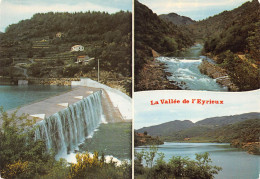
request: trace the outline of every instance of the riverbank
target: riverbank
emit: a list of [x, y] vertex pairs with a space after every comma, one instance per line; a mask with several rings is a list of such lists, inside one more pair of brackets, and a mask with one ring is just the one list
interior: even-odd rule
[[[249, 54], [241, 53], [233, 53], [229, 51], [216, 55], [211, 54], [213, 53], [208, 53], [204, 54], [206, 55], [212, 59], [215, 63], [214, 65], [224, 70], [231, 82], [236, 86], [234, 90], [235, 91], [248, 91], [258, 89], [260, 88], [259, 77], [259, 64], [258, 66], [256, 62]], [[213, 69], [214, 72], [214, 68], [208, 67], [206, 68]]]
[[156, 90], [163, 90], [167, 89], [176, 90], [182, 89], [177, 86], [173, 84], [173, 81], [169, 81], [166, 77], [170, 75], [170, 73], [164, 71], [165, 67], [166, 69], [165, 64], [164, 64], [158, 61], [154, 58], [150, 58], [146, 60], [146, 62], [143, 68], [138, 75], [139, 76], [139, 80], [138, 84], [136, 84], [135, 88], [139, 90], [136, 91]]
[[239, 89], [231, 80], [231, 79], [225, 69], [222, 68], [205, 60], [204, 59], [200, 65], [199, 64], [199, 69], [201, 73], [206, 75], [216, 80], [216, 82], [223, 86], [225, 86], [227, 87], [229, 91], [238, 91]]
[[238, 140], [234, 140], [229, 144], [232, 146], [236, 148], [237, 148], [247, 151], [247, 153], [254, 155], [260, 155], [260, 142], [242, 142]]
[[131, 130], [132, 126], [132, 122], [119, 122], [117, 123], [108, 123], [104, 124], [104, 123], [100, 124], [100, 125], [94, 133], [92, 137], [87, 138], [84, 143], [79, 146], [79, 152], [82, 153], [86, 151], [93, 153], [96, 151], [102, 154], [102, 153], [115, 157], [120, 160], [131, 160], [132, 136]]
[[[26, 78], [16, 77], [18, 78], [2, 77], [0, 75], [0, 85], [17, 85], [21, 84], [32, 85], [44, 85], [63, 86], [71, 86], [73, 80], [74, 81], [80, 81], [81, 77], [69, 78], [36, 78], [32, 77]], [[110, 87], [118, 90], [126, 94], [131, 97], [132, 95], [132, 78], [130, 77], [118, 77], [111, 73], [105, 73], [101, 72], [102, 80], [101, 78], [100, 83], [104, 84]], [[96, 80], [99, 80], [95, 77], [94, 77], [90, 79]], [[88, 77], [84, 77], [82, 78], [86, 78]]]
[[227, 143], [232, 147], [240, 149], [247, 152], [249, 154], [256, 155], [260, 155], [260, 142], [241, 142], [240, 140], [236, 139], [235, 139], [230, 142], [221, 142], [213, 138], [201, 137], [195, 137], [193, 138], [187, 138], [183, 140], [171, 141], [165, 141], [163, 142], [181, 143], [210, 143], [223, 144]]
[[157, 136], [158, 137], [153, 137], [144, 132], [145, 133], [140, 133], [134, 132], [134, 145], [135, 147], [149, 145], [161, 145], [165, 143]]

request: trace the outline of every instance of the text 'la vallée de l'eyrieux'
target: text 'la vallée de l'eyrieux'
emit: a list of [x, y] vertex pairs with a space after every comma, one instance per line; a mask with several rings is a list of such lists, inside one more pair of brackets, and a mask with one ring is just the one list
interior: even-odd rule
[[162, 99], [158, 100], [151, 100], [150, 103], [151, 105], [168, 104], [198, 104], [202, 105], [215, 104], [224, 104], [224, 101], [222, 100], [218, 100], [206, 99], [208, 100], [200, 99], [185, 99], [181, 100], [175, 99]]

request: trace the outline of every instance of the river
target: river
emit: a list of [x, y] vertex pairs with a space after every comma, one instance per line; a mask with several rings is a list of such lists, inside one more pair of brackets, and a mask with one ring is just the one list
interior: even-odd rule
[[57, 95], [64, 92], [71, 90], [72, 87], [68, 86], [40, 85], [19, 85], [21, 86], [13, 85], [0, 85], [0, 106], [3, 106], [5, 110], [9, 110], [12, 109], [28, 104], [44, 99], [45, 99], [51, 96]]
[[203, 59], [205, 59], [214, 64], [213, 60], [212, 60], [201, 55], [201, 51], [203, 47], [201, 44], [196, 44], [190, 48], [185, 51], [180, 53], [174, 57], [158, 57], [157, 60], [165, 64], [166, 68], [165, 69], [166, 72], [170, 72], [172, 74], [166, 78], [168, 78], [168, 80], [173, 81], [174, 84], [185, 90], [197, 90], [218, 91], [228, 91], [227, 87], [224, 87], [217, 83], [216, 80], [211, 78], [206, 75], [200, 73], [198, 67], [201, 63]]
[[[165, 154], [165, 160], [168, 161], [173, 156], [189, 157], [191, 159], [195, 159], [195, 153], [201, 153], [208, 152], [212, 161], [212, 165], [214, 165], [222, 167], [222, 171], [220, 171], [218, 175], [214, 175], [216, 179], [222, 179], [226, 178], [231, 179], [256, 179], [259, 177], [260, 167], [260, 156], [247, 154], [245, 151], [240, 151], [239, 149], [233, 148], [228, 144], [210, 143], [181, 143], [165, 142], [165, 144], [158, 146], [158, 152], [161, 152]], [[142, 149], [147, 150], [150, 148], [146, 146], [142, 146], [134, 148], [139, 153]]]

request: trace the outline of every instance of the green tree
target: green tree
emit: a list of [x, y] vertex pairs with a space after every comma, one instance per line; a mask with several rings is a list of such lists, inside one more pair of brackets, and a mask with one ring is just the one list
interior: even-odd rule
[[[214, 178], [214, 175], [218, 173], [222, 168], [220, 167], [211, 165], [211, 160], [207, 152], [202, 154], [196, 154], [196, 160], [192, 160], [187, 157], [174, 156], [170, 159], [168, 163], [164, 161], [164, 153], [158, 153], [156, 147], [152, 146], [148, 151], [135, 152], [135, 175], [136, 177], [153, 179], [162, 178], [184, 178], [199, 179], [197, 178], [204, 179], [210, 179]], [[155, 164], [151, 164], [151, 162], [154, 163], [153, 160], [157, 155], [157, 159], [155, 160]], [[143, 166], [143, 158], [146, 163], [146, 167]]]
[[144, 158], [146, 162], [146, 166], [148, 167], [152, 167], [154, 162], [154, 159], [157, 153], [158, 149], [156, 146], [151, 146], [149, 150], [150, 151], [145, 151], [144, 154]]
[[34, 136], [34, 132], [36, 128], [35, 123], [35, 119], [29, 119], [28, 115], [22, 114], [24, 115], [18, 116], [16, 115], [17, 111], [11, 114], [9, 114], [3, 110], [2, 106], [0, 109], [0, 121], [2, 121], [2, 124], [0, 128], [0, 170], [3, 178], [32, 178], [38, 175], [47, 175], [50, 170], [56, 162], [54, 156], [54, 155], [47, 153], [45, 143], [42, 141], [35, 141]]

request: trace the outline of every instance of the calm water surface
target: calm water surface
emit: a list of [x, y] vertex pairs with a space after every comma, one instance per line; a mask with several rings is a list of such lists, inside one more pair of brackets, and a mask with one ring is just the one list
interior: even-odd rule
[[[158, 152], [161, 152], [165, 154], [165, 160], [169, 160], [173, 156], [189, 157], [191, 159], [195, 159], [195, 153], [201, 153], [208, 152], [213, 162], [212, 164], [222, 167], [222, 171], [220, 171], [218, 175], [215, 176], [215, 178], [220, 179], [256, 179], [259, 177], [260, 169], [260, 156], [252, 155], [246, 153], [235, 148], [231, 148], [229, 144], [207, 143], [173, 143], [167, 142], [164, 144], [158, 146]], [[136, 147], [135, 150], [140, 152], [142, 149], [149, 150], [149, 147]]]
[[34, 85], [23, 85], [19, 86], [11, 85], [0, 85], [0, 106], [3, 106], [5, 110], [13, 109], [14, 108], [35, 102], [40, 100], [45, 99], [51, 96], [57, 95], [64, 92], [68, 91], [72, 89], [72, 87], [68, 86], [64, 86]]

